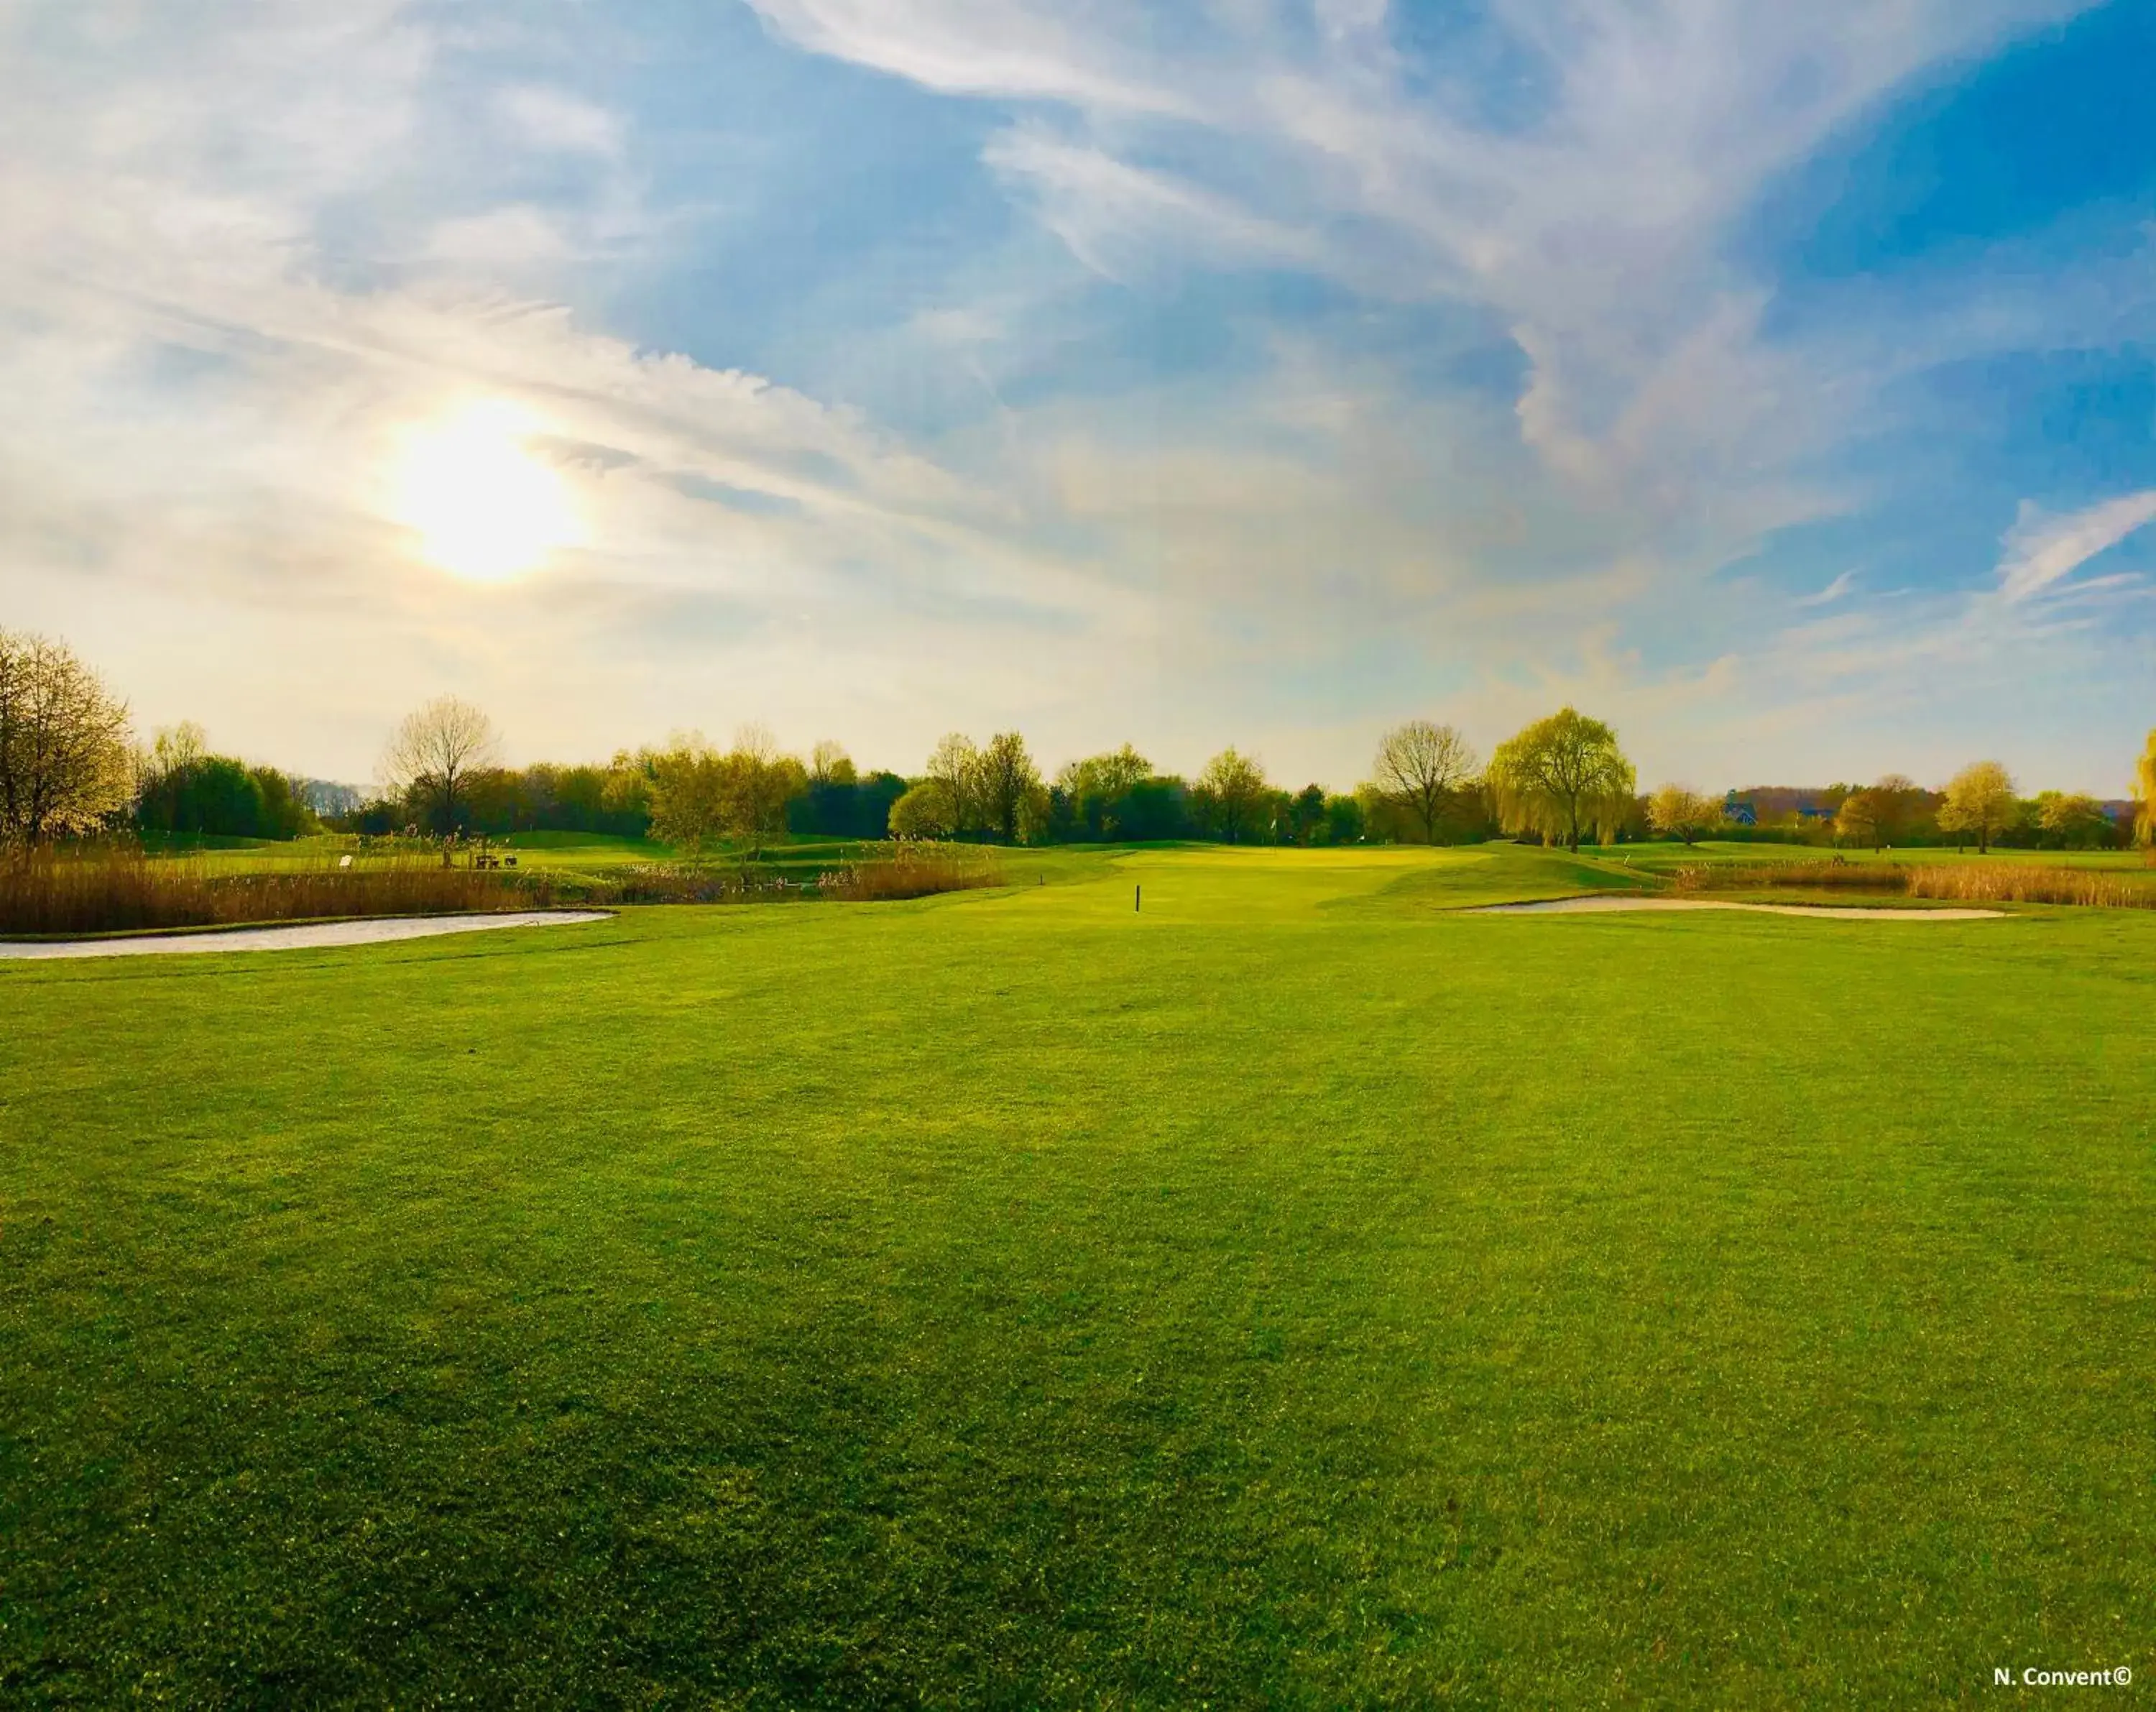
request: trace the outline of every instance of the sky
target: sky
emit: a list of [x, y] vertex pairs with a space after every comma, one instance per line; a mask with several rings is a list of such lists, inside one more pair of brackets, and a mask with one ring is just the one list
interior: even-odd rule
[[1387, 726], [1415, 717], [1457, 724], [1481, 750], [1568, 701], [1614, 724], [1645, 785], [1830, 782], [2003, 759], [2023, 784], [2122, 795], [2156, 710], [2156, 8], [2138, 0], [4, 0], [0, 54], [0, 625], [63, 637], [130, 700], [140, 733], [192, 718], [219, 748], [311, 775], [366, 782], [400, 715], [444, 691], [488, 709], [511, 760], [571, 759], [756, 722], [797, 749], [833, 738], [864, 763], [916, 772], [942, 733], [1020, 730], [1045, 767], [1127, 741], [1171, 770], [1235, 744], [1284, 783], [1353, 786]]

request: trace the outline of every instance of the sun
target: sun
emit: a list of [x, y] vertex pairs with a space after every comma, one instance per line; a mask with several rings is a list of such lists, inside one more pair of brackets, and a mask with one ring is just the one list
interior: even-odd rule
[[453, 576], [479, 582], [505, 581], [536, 569], [555, 551], [579, 542], [583, 530], [567, 486], [557, 471], [527, 450], [527, 442], [543, 425], [526, 410], [503, 400], [469, 404], [444, 419], [411, 430], [403, 438], [395, 477], [397, 519], [418, 533], [424, 558]]

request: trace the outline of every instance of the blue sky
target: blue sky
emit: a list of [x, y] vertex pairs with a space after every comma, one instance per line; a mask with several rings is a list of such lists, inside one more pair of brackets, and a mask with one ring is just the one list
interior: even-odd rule
[[[2025, 783], [2120, 794], [2156, 709], [2156, 8], [2056, 0], [653, 0], [645, 3], [18, 0], [0, 27], [0, 622], [64, 635], [131, 697], [142, 729], [194, 717], [220, 745], [305, 772], [363, 779], [398, 715], [445, 688], [487, 705], [517, 758], [573, 757], [756, 720], [798, 747], [834, 736], [867, 762], [914, 769], [943, 731], [1021, 729], [1048, 763], [1127, 740], [1178, 769], [1234, 742], [1288, 782], [1353, 783], [1384, 726], [1417, 715], [1457, 722], [1483, 748], [1567, 699], [1616, 722], [1646, 782], [1824, 781], [2003, 758]], [[508, 420], [580, 522], [520, 576], [479, 583], [433, 559], [397, 483], [433, 423]]]

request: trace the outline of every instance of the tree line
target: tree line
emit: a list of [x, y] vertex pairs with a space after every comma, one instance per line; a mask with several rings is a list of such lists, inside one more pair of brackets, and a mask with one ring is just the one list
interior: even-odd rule
[[212, 752], [200, 727], [185, 723], [136, 748], [126, 706], [61, 643], [0, 631], [0, 842], [22, 846], [122, 827], [151, 835], [289, 838], [322, 828], [442, 837], [552, 830], [646, 836], [692, 851], [728, 846], [752, 856], [788, 835], [1042, 843], [1201, 841], [1308, 846], [1379, 842], [1465, 843], [1506, 834], [1572, 848], [1632, 839], [1767, 836], [1875, 846], [1942, 842], [2078, 848], [2156, 839], [2156, 731], [2137, 765], [2138, 819], [2123, 827], [2089, 796], [2048, 790], [2025, 799], [1999, 762], [1975, 763], [1935, 793], [1899, 774], [1812, 794], [1808, 806], [1742, 829], [1728, 820], [1738, 793], [1720, 800], [1671, 783], [1645, 794], [1611, 726], [1568, 707], [1525, 727], [1482, 758], [1454, 727], [1416, 719], [1384, 733], [1364, 781], [1350, 793], [1276, 784], [1256, 758], [1228, 747], [1189, 778], [1158, 769], [1129, 744], [1043, 773], [1019, 733], [946, 736], [914, 776], [860, 769], [838, 743], [819, 743], [805, 759], [784, 752], [762, 727], [746, 727], [724, 750], [695, 733], [592, 765], [502, 766], [498, 732], [483, 711], [454, 697], [439, 697], [401, 721], [385, 747], [377, 790], [365, 798]]

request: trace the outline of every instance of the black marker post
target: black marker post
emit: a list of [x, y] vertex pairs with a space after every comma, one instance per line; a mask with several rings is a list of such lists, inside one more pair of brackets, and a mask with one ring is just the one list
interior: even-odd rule
[[1142, 908], [1142, 884], [1134, 886], [1134, 913], [1139, 912]]

